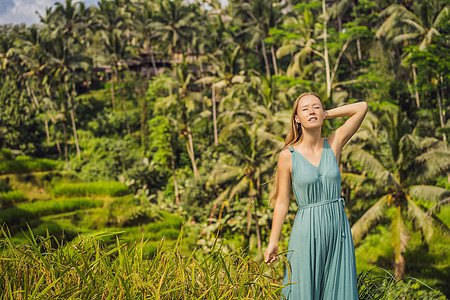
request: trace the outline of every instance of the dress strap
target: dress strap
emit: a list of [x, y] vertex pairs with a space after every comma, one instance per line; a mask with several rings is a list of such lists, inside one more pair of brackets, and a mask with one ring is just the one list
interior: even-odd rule
[[287, 148], [291, 151], [289, 152], [293, 152], [294, 150], [295, 149], [291, 146], [290, 146]]

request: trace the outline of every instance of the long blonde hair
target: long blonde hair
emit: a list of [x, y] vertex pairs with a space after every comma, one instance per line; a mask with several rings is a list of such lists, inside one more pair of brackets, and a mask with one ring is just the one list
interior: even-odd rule
[[[285, 144], [283, 148], [282, 148], [280, 152], [285, 149], [289, 146], [301, 140], [302, 134], [301, 124], [295, 121], [295, 117], [297, 113], [298, 106], [301, 98], [308, 95], [313, 95], [317, 97], [320, 101], [323, 108], [323, 102], [319, 95], [313, 92], [307, 92], [301, 94], [294, 103], [291, 119], [290, 130], [285, 140]], [[268, 203], [270, 207], [274, 207], [278, 196], [279, 190], [278, 183], [278, 167], [276, 166], [273, 174], [270, 180], [272, 184], [273, 188], [268, 198]], [[292, 191], [292, 184], [291, 186], [291, 193]]]

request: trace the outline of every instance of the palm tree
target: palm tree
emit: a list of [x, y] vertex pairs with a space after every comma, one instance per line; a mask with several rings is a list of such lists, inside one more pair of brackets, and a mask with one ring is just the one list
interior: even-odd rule
[[46, 37], [42, 37], [45, 31], [39, 30], [38, 26], [32, 25], [27, 31], [22, 40], [19, 40], [16, 47], [12, 48], [17, 54], [25, 68], [26, 72], [20, 76], [25, 77], [25, 82], [28, 94], [33, 99], [36, 110], [43, 108], [45, 112], [44, 120], [46, 132], [47, 143], [50, 144], [50, 139], [48, 119], [50, 117], [48, 112], [49, 106], [43, 101], [46, 96], [44, 86], [46, 85], [48, 72], [48, 58], [45, 51], [45, 43]]
[[47, 25], [48, 34], [49, 42], [49, 61], [51, 65], [54, 80], [60, 79], [59, 81], [60, 91], [65, 93], [65, 98], [67, 102], [67, 109], [69, 110], [76, 148], [77, 156], [81, 156], [78, 140], [76, 123], [75, 118], [75, 109], [76, 105], [74, 102], [77, 94], [76, 89], [76, 82], [81, 81], [79, 74], [79, 70], [87, 70], [90, 64], [90, 60], [85, 51], [81, 51], [87, 42], [83, 39], [87, 26], [87, 12], [82, 2], [72, 3], [72, 0], [66, 0], [65, 5], [59, 2], [55, 3], [55, 10], [47, 9], [47, 14], [45, 18], [40, 17], [42, 22]]
[[[446, 22], [449, 11], [449, 6], [443, 3], [440, 5], [434, 5], [429, 1], [422, 1], [417, 3], [417, 11], [412, 11], [400, 4], [392, 4], [383, 10], [379, 15], [383, 17], [387, 15], [386, 19], [377, 30], [376, 37], [385, 39], [392, 45], [412, 44], [418, 46], [419, 50], [424, 50], [426, 46], [432, 42], [433, 37], [440, 34], [438, 29], [442, 22]], [[416, 66], [413, 63], [412, 70], [414, 83], [416, 86], [417, 78]], [[416, 104], [420, 109], [420, 101], [418, 92], [416, 88], [415, 92]], [[409, 55], [406, 51], [402, 55], [402, 63], [404, 64]]]
[[[125, 56], [126, 44], [122, 35], [122, 31], [124, 27], [125, 20], [124, 5], [124, 1], [119, 0], [110, 1], [106, 0], [99, 1], [98, 14], [99, 19], [95, 25], [99, 30], [103, 43], [105, 55], [102, 59], [107, 61], [111, 66], [112, 71], [111, 78], [111, 100], [113, 111], [115, 108], [115, 100], [114, 81], [116, 77], [118, 80], [118, 66], [124, 57]], [[127, 128], [129, 127], [127, 122]]]
[[[280, 26], [285, 18], [290, 13], [287, 11], [281, 12], [282, 10], [287, 8], [287, 2], [277, 3], [273, 1], [259, 0], [253, 0], [251, 1], [233, 1], [233, 3], [236, 8], [236, 17], [240, 19], [242, 23], [242, 34], [245, 38], [250, 46], [253, 47], [260, 45], [261, 51], [264, 61], [267, 79], [271, 77], [270, 67], [265, 44], [264, 39], [268, 37], [270, 28], [276, 28]], [[275, 51], [272, 44], [271, 48], [274, 71], [278, 74], [275, 55], [274, 54]]]
[[208, 53], [208, 59], [211, 66], [210, 76], [205, 76], [197, 81], [199, 83], [211, 84], [212, 90], [212, 109], [215, 145], [218, 146], [218, 137], [217, 114], [218, 116], [217, 103], [218, 96], [221, 90], [223, 94], [226, 94], [228, 89], [235, 83], [243, 82], [245, 79], [245, 75], [241, 72], [243, 64], [243, 60], [240, 54], [240, 46], [223, 44], [221, 49], [213, 53]]
[[190, 158], [195, 179], [198, 179], [200, 175], [196, 164], [192, 128], [193, 125], [196, 121], [196, 111], [199, 106], [198, 103], [202, 97], [199, 93], [192, 91], [193, 81], [192, 75], [188, 71], [188, 66], [186, 62], [175, 66], [170, 77], [164, 77], [166, 89], [168, 88], [170, 94], [166, 97], [160, 97], [155, 105], [155, 110], [159, 110], [168, 117], [173, 119], [176, 124], [180, 134], [185, 140], [187, 152]]
[[430, 242], [434, 230], [440, 222], [433, 210], [424, 211], [415, 200], [431, 201], [441, 205], [448, 203], [448, 198], [450, 194], [448, 190], [431, 185], [435, 177], [449, 170], [450, 166], [450, 153], [445, 147], [443, 142], [431, 137], [421, 138], [420, 133], [420, 126], [412, 127], [411, 123], [399, 109], [393, 105], [385, 110], [379, 120], [369, 113], [360, 131], [355, 134], [354, 142], [343, 149], [342, 158], [361, 167], [366, 173], [365, 175], [349, 174], [343, 174], [343, 180], [356, 186], [369, 182], [374, 186], [379, 196], [378, 201], [364, 213], [352, 227], [352, 233], [355, 245], [359, 244], [372, 227], [385, 217], [385, 212], [390, 206], [396, 209], [391, 225], [393, 239], [392, 243], [395, 256], [394, 263], [394, 271], [397, 278], [403, 278], [405, 267], [405, 261], [403, 253], [408, 243], [408, 232], [404, 221], [410, 217], [416, 226], [421, 230], [426, 243]]
[[[324, 1], [322, 1], [322, 12], [320, 15], [318, 10], [319, 2], [316, 2], [314, 8], [303, 7], [300, 15], [295, 17], [287, 18], [283, 26], [286, 29], [280, 30], [277, 34], [285, 37], [283, 45], [277, 50], [277, 57], [281, 58], [288, 55], [292, 57], [291, 62], [286, 72], [287, 76], [292, 77], [296, 77], [301, 79], [308, 78], [311, 74], [318, 73], [324, 75], [326, 84], [324, 88], [326, 90], [327, 98], [330, 98], [336, 75], [342, 58], [349, 44], [356, 36], [352, 33], [340, 33], [332, 42], [328, 41], [329, 36], [327, 32], [329, 17]], [[331, 56], [329, 52], [331, 46], [335, 48], [331, 53], [336, 53], [335, 57]], [[311, 53], [320, 57], [323, 62], [316, 60], [314, 56], [311, 56]], [[322, 23], [319, 23], [319, 17], [322, 17]], [[320, 39], [324, 42], [319, 44]], [[320, 28], [323, 30], [316, 30]]]
[[182, 58], [186, 54], [191, 43], [196, 29], [196, 4], [187, 4], [181, 0], [160, 0], [157, 5], [158, 9], [155, 15], [152, 24], [154, 35], [154, 39], [163, 47], [167, 47], [168, 54], [173, 60], [176, 53], [181, 54]]
[[[271, 112], [271, 95], [265, 92], [270, 90], [269, 85], [270, 80], [260, 74], [249, 74], [243, 82], [234, 84], [227, 95], [220, 104], [222, 113], [219, 117], [219, 122], [224, 124], [219, 136], [220, 157], [216, 166], [208, 180], [207, 185], [225, 185], [212, 204], [212, 216], [217, 206], [229, 203], [230, 208], [223, 218], [230, 220], [230, 226], [241, 229], [248, 243], [251, 233], [252, 222], [255, 224], [255, 231], [259, 257], [262, 256], [262, 230], [261, 226], [265, 226], [265, 234], [270, 231], [268, 227], [269, 212], [264, 209], [262, 189], [262, 179], [271, 175], [277, 151], [273, 149], [280, 149], [283, 145], [283, 138], [276, 133], [281, 131], [286, 127], [289, 113], [285, 111]], [[247, 216], [246, 220], [240, 216], [245, 207]]]

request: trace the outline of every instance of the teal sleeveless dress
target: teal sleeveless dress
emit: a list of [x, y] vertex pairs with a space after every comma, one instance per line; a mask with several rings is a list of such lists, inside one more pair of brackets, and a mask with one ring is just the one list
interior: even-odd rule
[[341, 195], [341, 177], [339, 167], [333, 151], [325, 138], [320, 161], [317, 167], [312, 164], [296, 150], [292, 147], [288, 147], [292, 156], [292, 185], [295, 198], [299, 207], [297, 211], [290, 236], [287, 257], [289, 267], [285, 265], [283, 284], [293, 283], [283, 288], [281, 299], [297, 300], [334, 299], [358, 299], [357, 280], [354, 247], [349, 222], [344, 209], [345, 202]]

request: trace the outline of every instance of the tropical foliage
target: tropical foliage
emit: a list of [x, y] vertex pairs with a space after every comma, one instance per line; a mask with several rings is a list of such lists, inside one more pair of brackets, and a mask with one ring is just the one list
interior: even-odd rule
[[[111, 237], [105, 244], [102, 261], [86, 259], [87, 264], [56, 275], [45, 291], [28, 283], [43, 280], [47, 271], [36, 269], [30, 282], [3, 281], [9, 293], [20, 290], [22, 297], [44, 295], [61, 288], [60, 275], [83, 281], [88, 288], [76, 290], [88, 297], [119, 295], [125, 296], [174, 294], [187, 279], [202, 297], [229, 293], [235, 297], [270, 297], [279, 286], [283, 263], [276, 262], [271, 277], [274, 289], [269, 291], [269, 277], [262, 276], [261, 258], [270, 233], [272, 212], [267, 205], [267, 196], [273, 187], [271, 178], [288, 129], [292, 105], [299, 94], [312, 90], [321, 95], [326, 109], [361, 100], [369, 103], [369, 111], [359, 131], [343, 149], [341, 160], [342, 189], [356, 247], [361, 293], [369, 291], [375, 299], [374, 285], [364, 285], [363, 275], [375, 266], [393, 270], [395, 282], [410, 275], [450, 296], [446, 281], [449, 276], [450, 256], [448, 251], [450, 218], [450, 155], [448, 143], [450, 29], [448, 1], [315, 0], [299, 1], [230, 0], [225, 7], [219, 1], [145, 0], [101, 0], [97, 5], [88, 7], [82, 2], [66, 0], [49, 7], [40, 17], [40, 24], [26, 25], [0, 24], [0, 219], [9, 226], [11, 238], [4, 237], [3, 250], [18, 255], [27, 239], [22, 230], [28, 225], [37, 235], [53, 235], [68, 244], [79, 234], [93, 234], [103, 230], [122, 233], [126, 243], [113, 245]], [[189, 257], [177, 270], [187, 275], [172, 282], [154, 281], [165, 277], [178, 253], [157, 251], [157, 244], [164, 235], [170, 245], [175, 245], [183, 218], [188, 237], [183, 246]], [[156, 278], [145, 278], [143, 270], [157, 267], [153, 261], [138, 260], [142, 265], [127, 260], [143, 252], [159, 255], [164, 263]], [[83, 267], [103, 268], [111, 280], [99, 290], [97, 279], [80, 271]], [[137, 290], [113, 271], [118, 265], [130, 277], [136, 267], [144, 290]], [[296, 206], [293, 199], [279, 248], [285, 252]], [[221, 265], [216, 271], [212, 265], [205, 269], [217, 275], [218, 281], [208, 282], [209, 272], [196, 281], [190, 275], [212, 261]], [[51, 243], [55, 256], [71, 257], [70, 250], [49, 237], [41, 246]], [[328, 136], [345, 121], [339, 118], [325, 122], [322, 135]], [[236, 275], [268, 284], [239, 286]], [[40, 253], [33, 238], [24, 253]], [[150, 240], [145, 246], [131, 245], [143, 235]], [[406, 290], [415, 290], [416, 286], [404, 282], [397, 284]], [[53, 268], [46, 257], [40, 267]], [[94, 250], [102, 253], [96, 242], [89, 242]], [[120, 261], [112, 260], [111, 253], [119, 253]], [[379, 268], [375, 275], [386, 279]]]

